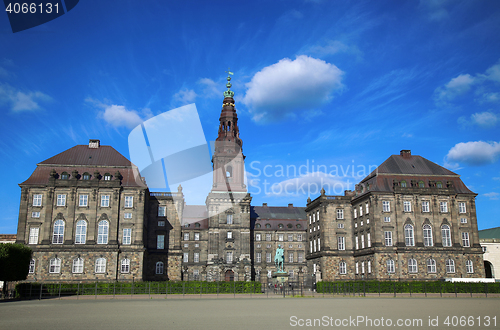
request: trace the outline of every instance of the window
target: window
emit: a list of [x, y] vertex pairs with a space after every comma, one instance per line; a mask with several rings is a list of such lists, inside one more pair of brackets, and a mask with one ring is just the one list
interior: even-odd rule
[[262, 254], [261, 252], [257, 252], [256, 255], [256, 261], [257, 263], [261, 263]]
[[469, 233], [467, 232], [462, 232], [462, 246], [465, 247], [470, 247]]
[[32, 206], [42, 206], [42, 194], [34, 194], [33, 197], [33, 202]]
[[122, 244], [126, 245], [130, 245], [131, 243], [131, 233], [132, 229], [130, 228], [124, 228], [123, 231], [123, 235]]
[[57, 197], [57, 204], [55, 205], [60, 206], [65, 206], [66, 200], [66, 195], [64, 194], [58, 194]]
[[83, 273], [83, 263], [84, 263], [82, 258], [77, 258], [73, 260], [72, 271], [72, 273]]
[[299, 263], [303, 262], [303, 252], [298, 252], [298, 261]]
[[271, 258], [271, 253], [266, 253], [266, 262], [269, 263], [270, 263], [272, 259]]
[[361, 205], [359, 208], [359, 212], [360, 218], [363, 214], [363, 208]]
[[183, 240], [187, 241], [188, 239], [189, 241], [189, 233], [184, 233], [183, 236]]
[[79, 207], [87, 207], [88, 205], [88, 195], [79, 195]]
[[95, 273], [105, 273], [106, 271], [106, 259], [104, 258], [99, 258], [96, 260], [95, 267]]
[[294, 235], [290, 234], [288, 236], [288, 241], [293, 241], [293, 236]]
[[487, 252], [487, 247], [486, 246], [482, 246], [482, 252], [485, 253]]
[[371, 222], [370, 221], [369, 219], [366, 219], [366, 223], [367, 225]]
[[126, 258], [121, 260], [121, 273], [129, 273], [130, 271], [130, 260]]
[[194, 269], [193, 272], [194, 280], [197, 281], [199, 280], [199, 271], [198, 269]]
[[442, 188], [442, 182], [437, 182], [436, 185], [437, 188]]
[[165, 225], [165, 221], [158, 221], [158, 226], [160, 227], [164, 227]]
[[297, 234], [297, 241], [301, 242], [303, 238], [302, 234]]
[[409, 201], [405, 201], [403, 202], [404, 204], [404, 212], [411, 212], [411, 202]]
[[61, 175], [61, 179], [65, 180], [69, 179], [69, 174], [65, 172], [64, 171]]
[[312, 240], [309, 241], [310, 245], [310, 253], [314, 252], [313, 251], [312, 242]]
[[341, 274], [345, 274], [347, 273], [346, 268], [346, 262], [343, 261], [339, 263], [339, 273]]
[[432, 229], [430, 225], [428, 224], [427, 224], [423, 226], [423, 234], [424, 246], [428, 247], [433, 245]]
[[463, 224], [466, 224], [467, 222], [467, 218], [461, 218], [460, 222]]
[[359, 265], [357, 261], [355, 264], [355, 273], [356, 275], [359, 274]]
[[183, 252], [183, 262], [185, 262], [185, 263], [189, 262], [189, 253], [185, 252], [184, 254]]
[[355, 248], [356, 250], [359, 249], [359, 243], [358, 240], [359, 242], [358, 236], [355, 236]]
[[233, 261], [233, 252], [226, 252], [226, 262], [228, 263], [232, 263]]
[[110, 181], [111, 179], [111, 175], [108, 173], [106, 173], [103, 177], [104, 180], [106, 181]]
[[272, 235], [270, 234], [266, 234], [266, 241], [271, 241], [272, 237]]
[[103, 220], [98, 223], [98, 235], [97, 244], [107, 244], [108, 242], [108, 237], [109, 225], [108, 221], [104, 220]]
[[261, 241], [261, 234], [256, 234], [255, 239], [257, 241]]
[[269, 223], [265, 225], [265, 228], [271, 228], [271, 225]]
[[57, 220], [54, 222], [53, 233], [53, 238], [52, 243], [55, 244], [63, 244], [64, 231], [64, 227], [65, 225], [63, 220]]
[[315, 215], [313, 212], [313, 220], [312, 220], [314, 224], [316, 221]]
[[390, 259], [388, 260], [387, 261], [387, 272], [389, 273], [393, 273], [395, 272], [394, 261], [395, 260]]
[[296, 227], [297, 229], [301, 229], [302, 225], [301, 227], [301, 224], [297, 224]]
[[451, 233], [450, 228], [448, 225], [444, 225], [441, 227], [442, 237], [442, 245], [445, 247], [450, 247], [452, 246], [451, 239]]
[[370, 247], [371, 247], [371, 238], [370, 233], [367, 233], [367, 246]]
[[368, 273], [371, 274], [371, 262], [369, 259], [367, 263]]
[[164, 249], [164, 247], [165, 235], [157, 235], [157, 249], [161, 249], [160, 250]]
[[30, 260], [29, 269], [29, 273], [33, 274], [35, 271], [35, 260], [33, 259]]
[[321, 220], [320, 219], [320, 215], [318, 210], [317, 212], [317, 221]]
[[200, 233], [194, 233], [194, 239], [195, 241], [199, 241], [200, 239]]
[[37, 227], [32, 227], [30, 228], [29, 237], [29, 244], [38, 244], [39, 228]]
[[312, 222], [312, 218], [310, 214], [309, 216], [309, 224], [313, 223]]
[[466, 213], [466, 203], [464, 202], [459, 202], [459, 213]]
[[227, 224], [233, 224], [233, 214], [227, 214], [226, 221]]
[[429, 201], [422, 201], [422, 212], [430, 212], [429, 205]]
[[360, 222], [360, 226], [363, 226], [364, 223], [362, 219]]
[[390, 217], [384, 217], [384, 222], [390, 222], [391, 221]]
[[267, 244], [266, 247], [267, 248], [271, 248], [271, 244]]
[[447, 213], [448, 211], [448, 209], [447, 202], [440, 202], [440, 212], [443, 213]]
[[383, 212], [390, 212], [390, 202], [388, 201], [383, 201], [382, 204], [383, 208]]
[[164, 266], [163, 262], [159, 261], [156, 263], [155, 272], [158, 276], [159, 275], [164, 273]]
[[365, 213], [368, 214], [369, 212], [369, 205], [367, 202], [365, 205]]
[[84, 173], [82, 177], [84, 181], [85, 180], [90, 180], [90, 174], [88, 173]]
[[102, 195], [101, 198], [101, 207], [109, 207], [109, 200], [110, 196], [108, 195]]
[[199, 252], [195, 252], [194, 255], [193, 261], [196, 263], [199, 263], [199, 259], [200, 255]]
[[60, 273], [61, 261], [62, 260], [58, 258], [54, 258], [50, 260], [49, 273]]
[[466, 272], [470, 274], [473, 273], [473, 262], [471, 260], [467, 260], [466, 263]]
[[436, 273], [436, 261], [433, 259], [428, 259], [427, 262], [427, 272], [430, 273]]
[[354, 209], [353, 212], [353, 217], [356, 218], [357, 218], [357, 209]]
[[32, 212], [32, 218], [39, 218], [40, 216], [40, 212]]
[[314, 252], [318, 251], [317, 250], [317, 241], [315, 240], [313, 240]]
[[447, 259], [446, 262], [446, 272], [449, 273], [455, 273], [455, 264], [454, 260], [450, 259]]
[[406, 181], [401, 181], [401, 187], [404, 187], [402, 188], [407, 187], [407, 185]]
[[84, 220], [78, 220], [76, 224], [75, 240], [75, 244], [85, 244], [86, 242], [86, 238], [87, 222]]
[[161, 217], [165, 216], [166, 212], [166, 207], [164, 206], [159, 206], [158, 209], [158, 216], [163, 216]]
[[289, 252], [288, 257], [288, 261], [289, 263], [293, 263], [294, 261], [294, 254], [293, 252]]
[[418, 183], [418, 187], [420, 188], [424, 188], [425, 186], [423, 181], [419, 181]]
[[125, 208], [132, 208], [133, 206], [133, 196], [125, 196]]
[[408, 246], [414, 246], [414, 235], [413, 226], [409, 224], [408, 224], [404, 226], [405, 234], [405, 245]]
[[344, 219], [344, 210], [342, 209], [337, 209], [337, 219]]
[[124, 219], [131, 219], [132, 217], [132, 213], [128, 212], [127, 212], [125, 213], [124, 214]]
[[284, 235], [283, 234], [279, 234], [278, 236], [278, 240], [281, 241], [285, 240], [284, 239]]
[[364, 274], [365, 272], [365, 265], [364, 261], [362, 262], [361, 263], [361, 273]]
[[365, 246], [364, 241], [365, 243], [364, 239], [364, 235], [361, 235], [361, 247], [363, 250]]
[[408, 272], [411, 273], [417, 273], [418, 269], [417, 268], [417, 260], [412, 258], [408, 260]]
[[321, 240], [318, 236], [317, 240], [318, 244], [318, 251], [320, 251], [321, 245], [320, 241], [321, 243]]
[[391, 246], [393, 245], [392, 240], [392, 232], [390, 231], [385, 231], [384, 234], [385, 242], [385, 246]]
[[232, 239], [233, 237], [232, 233], [233, 232], [229, 231], [227, 233], [227, 239]]
[[337, 226], [338, 229], [343, 229], [344, 227], [344, 223], [338, 223]]

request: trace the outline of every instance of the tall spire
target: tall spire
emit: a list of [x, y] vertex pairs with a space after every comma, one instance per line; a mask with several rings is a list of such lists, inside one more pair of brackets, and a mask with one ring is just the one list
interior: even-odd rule
[[234, 74], [234, 73], [230, 71], [230, 68], [228, 68], [228, 71], [224, 71], [228, 73], [227, 81], [228, 81], [226, 85], [227, 89], [228, 90], [223, 93], [224, 97], [231, 97], [231, 99], [234, 95], [234, 92], [229, 89], [232, 87], [231, 81], [231, 77], [230, 76]]

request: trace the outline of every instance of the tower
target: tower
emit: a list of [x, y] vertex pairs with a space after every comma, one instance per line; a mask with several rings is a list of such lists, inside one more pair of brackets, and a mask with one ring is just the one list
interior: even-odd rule
[[208, 243], [207, 278], [245, 280], [251, 280], [250, 217], [250, 206], [251, 198], [247, 191], [244, 181], [245, 168], [244, 163], [245, 158], [242, 152], [242, 141], [239, 136], [238, 120], [233, 97], [235, 93], [230, 90], [232, 72], [228, 71], [226, 88], [219, 123], [218, 135], [216, 139], [212, 160], [213, 166], [213, 188], [207, 197], [206, 202], [209, 218], [208, 233], [209, 231]]

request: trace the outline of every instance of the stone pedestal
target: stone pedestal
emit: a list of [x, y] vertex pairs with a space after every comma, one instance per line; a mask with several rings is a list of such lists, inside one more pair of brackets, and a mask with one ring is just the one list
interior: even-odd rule
[[288, 280], [289, 274], [286, 272], [282, 272], [276, 271], [272, 273], [273, 284], [284, 284], [288, 282]]

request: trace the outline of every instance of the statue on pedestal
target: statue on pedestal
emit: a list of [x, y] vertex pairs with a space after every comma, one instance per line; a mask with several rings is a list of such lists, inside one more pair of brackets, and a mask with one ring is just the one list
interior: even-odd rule
[[277, 270], [277, 272], [284, 273], [284, 249], [280, 246], [282, 245], [278, 245], [278, 247], [276, 250], [276, 252], [274, 260]]

